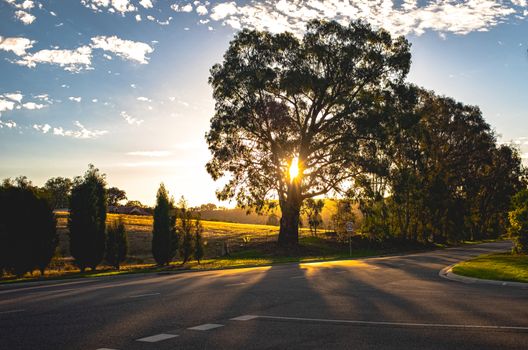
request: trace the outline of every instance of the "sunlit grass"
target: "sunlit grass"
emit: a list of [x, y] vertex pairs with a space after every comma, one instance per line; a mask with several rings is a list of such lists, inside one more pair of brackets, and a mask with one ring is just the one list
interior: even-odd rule
[[517, 255], [509, 253], [499, 253], [495, 254], [483, 255], [465, 262], [460, 263], [454, 266], [453, 271], [456, 274], [471, 277], [486, 279], [506, 281], [528, 282], [528, 255]]

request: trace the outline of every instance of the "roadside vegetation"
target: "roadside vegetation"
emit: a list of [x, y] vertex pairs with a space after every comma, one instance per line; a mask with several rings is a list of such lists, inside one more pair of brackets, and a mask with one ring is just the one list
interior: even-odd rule
[[483, 255], [471, 260], [460, 263], [454, 266], [452, 271], [456, 274], [469, 277], [492, 280], [520, 282], [528, 283], [528, 255], [509, 253], [501, 253], [495, 254]]

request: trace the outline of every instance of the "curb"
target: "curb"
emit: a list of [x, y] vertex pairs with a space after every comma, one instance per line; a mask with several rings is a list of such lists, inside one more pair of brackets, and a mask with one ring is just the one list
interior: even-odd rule
[[456, 264], [453, 264], [444, 268], [439, 272], [439, 276], [446, 279], [467, 284], [474, 284], [487, 285], [502, 286], [513, 287], [525, 289], [528, 289], [528, 283], [520, 282], [516, 282], [495, 280], [481, 279], [472, 277], [468, 277], [456, 274], [452, 270]]

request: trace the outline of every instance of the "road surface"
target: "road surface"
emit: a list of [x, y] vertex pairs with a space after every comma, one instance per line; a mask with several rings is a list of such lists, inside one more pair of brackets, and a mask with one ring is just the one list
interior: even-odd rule
[[438, 272], [446, 266], [479, 254], [510, 249], [510, 242], [500, 242], [400, 256], [323, 263], [278, 265], [269, 267], [163, 275], [152, 274], [98, 279], [76, 280], [43, 285], [0, 286], [0, 349], [72, 349], [139, 349], [451, 349], [528, 349], [528, 289], [498, 286], [466, 284], [440, 278]]

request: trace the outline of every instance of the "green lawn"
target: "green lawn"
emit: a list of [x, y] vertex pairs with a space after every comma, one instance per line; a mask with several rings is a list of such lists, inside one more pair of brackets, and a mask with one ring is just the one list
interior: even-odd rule
[[528, 255], [514, 255], [510, 253], [499, 253], [497, 254], [482, 255], [468, 261], [455, 265], [452, 271], [456, 274], [483, 279], [520, 282], [528, 282]]

